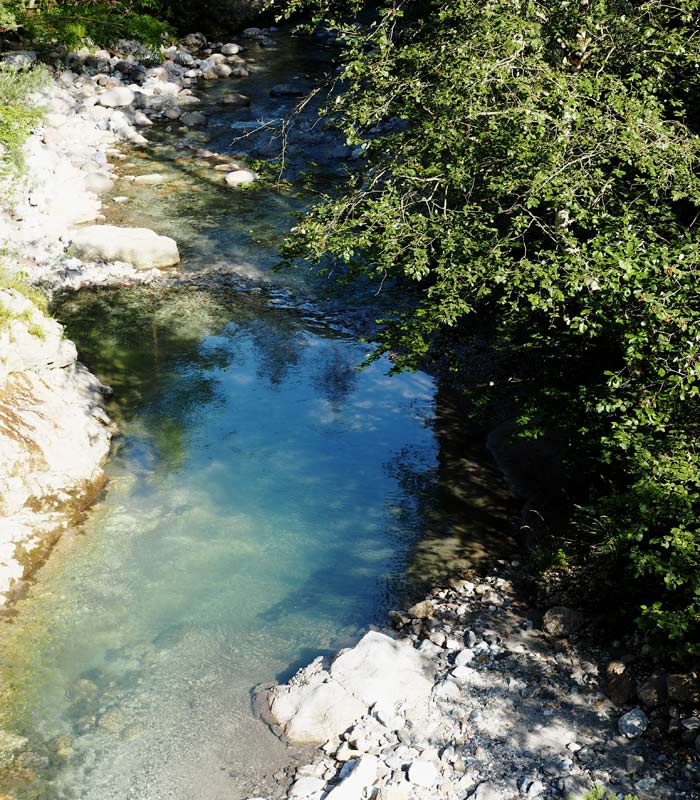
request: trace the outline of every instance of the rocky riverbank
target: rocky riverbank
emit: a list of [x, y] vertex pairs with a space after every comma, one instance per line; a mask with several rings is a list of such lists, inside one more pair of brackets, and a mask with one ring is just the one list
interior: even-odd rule
[[[133, 42], [120, 42], [118, 49], [47, 54], [56, 74], [32, 100], [45, 111], [45, 122], [26, 143], [24, 178], [4, 187], [5, 204], [0, 210], [0, 245], [5, 253], [5, 269], [24, 271], [31, 282], [50, 291], [91, 285], [148, 282], [162, 276], [159, 270], [179, 264], [178, 245], [171, 239], [143, 228], [122, 228], [104, 225], [100, 196], [113, 192], [117, 179], [157, 184], [161, 176], [116, 176], [115, 164], [128, 158], [126, 148], [147, 146], [147, 129], [159, 120], [176, 127], [179, 134], [207, 126], [208, 118], [197, 109], [201, 102], [194, 92], [201, 81], [230, 81], [233, 89], [223, 100], [233, 105], [250, 103], [249, 98], [235, 91], [235, 79], [249, 75], [243, 50], [274, 45], [270, 30], [253, 28], [246, 30], [240, 42], [209, 43], [201, 33], [186, 37], [182, 45], [168, 48], [156, 57]], [[221, 179], [234, 188], [255, 180], [255, 173], [236, 162]], [[24, 50], [0, 55], [5, 64], [28, 67], [38, 60], [37, 52]], [[109, 202], [123, 202], [126, 198], [111, 195]]]
[[0, 308], [8, 316], [0, 332], [0, 549], [0, 607], [4, 603], [55, 535], [68, 525], [76, 513], [92, 498], [103, 482], [102, 468], [109, 451], [112, 428], [103, 406], [106, 389], [78, 360], [75, 346], [63, 337], [62, 327], [44, 314], [28, 299], [17, 291], [0, 289]]
[[[181, 261], [176, 241], [147, 228], [121, 227], [104, 224], [103, 202], [120, 203], [128, 199], [114, 194], [120, 180], [156, 185], [161, 175], [119, 176], [115, 165], [127, 160], [132, 149], [148, 146], [147, 131], [157, 121], [176, 127], [179, 135], [208, 124], [195, 91], [200, 82], [231, 81], [231, 90], [222, 100], [230, 106], [246, 106], [251, 100], [235, 90], [235, 80], [249, 75], [244, 52], [275, 45], [272, 29], [248, 28], [238, 40], [210, 43], [200, 32], [186, 37], [181, 43], [154, 54], [131, 40], [117, 42], [112, 49], [38, 52], [25, 44], [0, 53], [0, 64], [7, 69], [30, 69], [43, 62], [52, 73], [30, 101], [43, 111], [43, 120], [25, 144], [22, 175], [6, 174], [0, 187], [0, 274], [8, 275], [10, 285], [21, 279], [49, 293], [86, 286], [152, 282]], [[62, 329], [17, 290], [2, 290], [0, 281], [0, 511], [0, 605], [18, 585], [40, 553], [101, 485], [112, 429], [103, 409], [104, 387], [78, 363], [74, 345], [63, 339]], [[243, 164], [231, 163], [221, 178], [232, 189], [253, 182], [257, 176]], [[246, 2], [233, 10], [233, 20], [248, 18], [256, 3]]]
[[[199, 82], [230, 79], [247, 74], [241, 42], [209, 44], [203, 35], [195, 34], [156, 57], [133, 42], [119, 42], [113, 50], [44, 53], [42, 59], [51, 64], [51, 75], [30, 101], [43, 110], [43, 120], [25, 144], [22, 176], [8, 175], [0, 188], [0, 274], [7, 275], [9, 285], [27, 282], [49, 293], [91, 285], [109, 285], [158, 280], [180, 260], [176, 241], [147, 228], [123, 228], [104, 224], [102, 196], [113, 194], [119, 178], [115, 166], [128, 158], [129, 151], [149, 144], [144, 132], [158, 120], [179, 125], [179, 132], [207, 124], [193, 90]], [[62, 328], [17, 289], [3, 289], [0, 281], [0, 579], [0, 605], [4, 604], [55, 538], [100, 489], [113, 430], [104, 410], [105, 387], [78, 362], [75, 346], [64, 338]], [[0, 61], [9, 69], [29, 69], [41, 60], [35, 50], [23, 49], [0, 53]], [[249, 29], [242, 40], [248, 48], [273, 45], [269, 30]], [[227, 180], [231, 187], [255, 178], [237, 163], [230, 170], [243, 180]], [[129, 179], [157, 183], [158, 176], [133, 177]], [[230, 102], [246, 102], [239, 94]], [[123, 198], [111, 196], [108, 202], [120, 202]]]
[[484, 578], [454, 581], [405, 612], [392, 614], [395, 631], [371, 631], [353, 648], [342, 652], [333, 660], [318, 658], [286, 684], [268, 692], [269, 711], [278, 733], [294, 741], [319, 745], [319, 755], [314, 763], [299, 767], [285, 795], [290, 800], [463, 800], [514, 800], [518, 798], [584, 798], [597, 788], [618, 797], [633, 795], [645, 800], [700, 798], [700, 713], [697, 705], [674, 703], [670, 710], [678, 728], [686, 732], [681, 757], [668, 739], [660, 743], [650, 735], [666, 726], [668, 710], [651, 701], [644, 706], [615, 706], [606, 694], [605, 655], [576, 640], [583, 619], [570, 609], [553, 608], [543, 616], [520, 601], [509, 578], [512, 570], [500, 568]]

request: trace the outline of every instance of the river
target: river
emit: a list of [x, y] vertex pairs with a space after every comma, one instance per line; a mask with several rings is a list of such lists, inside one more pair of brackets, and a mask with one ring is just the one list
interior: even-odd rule
[[[255, 686], [285, 678], [309, 659], [353, 643], [369, 624], [384, 624], [387, 608], [409, 596], [437, 563], [461, 554], [466, 562], [478, 551], [478, 525], [497, 531], [503, 511], [501, 491], [479, 466], [476, 494], [466, 499], [491, 521], [471, 525], [455, 521], [435, 427], [435, 382], [422, 372], [389, 377], [387, 359], [357, 371], [371, 347], [358, 341], [332, 306], [319, 304], [325, 291], [303, 274], [272, 274], [279, 242], [292, 223], [291, 213], [309, 202], [309, 192], [296, 184], [232, 192], [209, 162], [186, 147], [194, 142], [232, 157], [261, 147], [254, 137], [236, 141], [243, 123], [283, 115], [293, 102], [270, 98], [270, 87], [282, 80], [310, 80], [328, 66], [329, 52], [283, 35], [277, 48], [258, 51], [252, 75], [235, 86], [253, 98], [250, 111], [218, 106], [225, 82], [205, 88], [202, 99], [215, 111], [206, 132], [184, 135], [163, 126], [149, 134], [153, 145], [123, 163], [122, 174], [163, 173], [168, 182], [151, 188], [122, 182], [115, 191], [129, 201], [109, 207], [109, 223], [143, 225], [177, 238], [184, 259], [179, 274], [193, 277], [193, 285], [86, 290], [59, 300], [54, 310], [89, 367], [116, 392], [109, 410], [119, 427], [105, 491], [85, 519], [63, 538], [2, 625], [0, 728], [28, 738], [32, 753], [0, 775], [0, 791], [20, 800], [238, 800], [251, 796], [281, 796], [282, 773], [297, 753], [275, 737], [254, 711], [251, 692]], [[303, 157], [316, 160], [319, 185], [332, 182], [338, 154], [332, 140], [318, 132]], [[215, 268], [234, 276], [220, 285], [195, 280]]]

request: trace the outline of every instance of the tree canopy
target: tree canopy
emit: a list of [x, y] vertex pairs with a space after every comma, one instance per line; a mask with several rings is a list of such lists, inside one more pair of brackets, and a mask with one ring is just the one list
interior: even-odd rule
[[472, 388], [475, 401], [495, 400], [503, 382], [517, 401], [523, 431], [532, 435], [551, 428], [563, 431], [580, 486], [571, 528], [559, 532], [575, 559], [616, 567], [643, 617], [683, 652], [700, 655], [700, 459], [697, 436], [700, 423], [700, 0], [582, 0], [547, 3], [534, 0], [397, 0], [381, 4], [349, 3], [371, 19], [364, 26], [331, 16], [336, 3], [313, 2], [320, 21], [339, 30], [344, 47], [342, 67], [326, 113], [363, 157], [338, 194], [326, 196], [297, 226], [285, 252], [289, 259], [308, 258], [322, 270], [339, 262], [347, 271], [401, 284], [410, 303], [382, 321], [379, 351], [393, 351], [400, 369], [439, 359], [462, 371], [470, 337], [485, 336], [501, 367], [491, 384]]

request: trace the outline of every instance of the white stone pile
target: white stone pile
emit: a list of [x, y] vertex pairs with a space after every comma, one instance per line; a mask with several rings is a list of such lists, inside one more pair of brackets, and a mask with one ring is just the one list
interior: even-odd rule
[[568, 638], [580, 623], [576, 614], [560, 607], [545, 615], [543, 625], [555, 634], [539, 629], [517, 601], [510, 582], [496, 574], [477, 581], [459, 580], [403, 613], [393, 613], [394, 634], [371, 631], [353, 648], [341, 652], [333, 661], [318, 658], [286, 684], [269, 690], [269, 708], [278, 733], [295, 742], [320, 745], [317, 761], [299, 768], [283, 796], [291, 800], [510, 800], [517, 798], [583, 798], [596, 786], [622, 797], [629, 792], [644, 800], [697, 798], [699, 764], [670, 763], [642, 737], [645, 727], [638, 710], [617, 721], [620, 713], [599, 688], [599, 665], [580, 654]]

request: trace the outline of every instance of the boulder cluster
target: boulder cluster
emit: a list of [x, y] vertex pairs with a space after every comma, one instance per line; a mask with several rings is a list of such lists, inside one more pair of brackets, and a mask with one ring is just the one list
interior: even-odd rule
[[[605, 671], [600, 659], [575, 638], [585, 619], [573, 609], [558, 607], [539, 615], [518, 601], [507, 568], [484, 577], [454, 581], [404, 612], [392, 612], [393, 631], [370, 631], [355, 647], [341, 652], [332, 660], [318, 658], [287, 683], [268, 691], [269, 711], [278, 734], [294, 742], [318, 745], [320, 754], [313, 763], [298, 768], [285, 790], [288, 800], [512, 800], [519, 798], [583, 798], [597, 787], [615, 795], [635, 795], [644, 800], [698, 798], [700, 763], [692, 743], [685, 763], [669, 755], [646, 736], [649, 720], [641, 707], [623, 713], [605, 694]], [[686, 727], [700, 728], [700, 715], [684, 719]]]
[[[26, 144], [23, 177], [9, 176], [3, 188], [4, 203], [0, 209], [0, 245], [35, 282], [50, 290], [129, 281], [148, 282], [159, 277], [159, 270], [180, 263], [176, 241], [145, 229], [103, 226], [101, 195], [112, 192], [117, 182], [113, 164], [127, 158], [120, 145], [140, 147], [147, 144], [146, 132], [156, 121], [177, 126], [180, 133], [207, 126], [209, 119], [194, 91], [202, 81], [234, 80], [248, 75], [248, 65], [242, 53], [254, 47], [274, 45], [269, 29], [246, 29], [239, 42], [209, 43], [202, 34], [191, 34], [179, 45], [165, 49], [157, 58], [134, 42], [121, 41], [111, 50], [83, 50], [47, 55], [55, 74], [31, 100], [44, 111], [44, 122]], [[255, 182], [257, 174], [234, 162], [221, 181], [235, 188]], [[35, 51], [18, 50], [0, 54], [0, 61], [12, 68], [29, 67], [39, 59]], [[246, 107], [251, 99], [234, 87], [221, 98], [224, 105]], [[155, 185], [165, 180], [160, 175], [125, 176], [137, 183]], [[115, 197], [117, 203], [127, 198]]]

